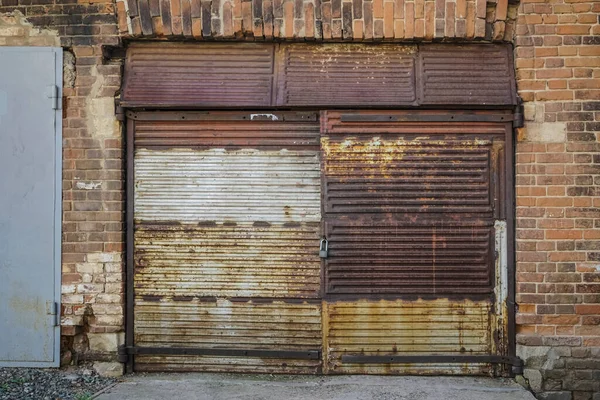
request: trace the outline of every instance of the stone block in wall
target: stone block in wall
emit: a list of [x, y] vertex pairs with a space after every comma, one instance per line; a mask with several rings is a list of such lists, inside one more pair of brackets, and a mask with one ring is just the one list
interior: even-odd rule
[[119, 345], [124, 344], [124, 332], [118, 333], [97, 333], [88, 335], [89, 345], [90, 350], [96, 352], [116, 352]]

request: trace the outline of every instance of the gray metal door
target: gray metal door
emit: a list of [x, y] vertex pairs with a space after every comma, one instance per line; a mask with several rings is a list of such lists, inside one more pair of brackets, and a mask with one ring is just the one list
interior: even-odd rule
[[60, 89], [62, 85], [62, 50], [53, 48], [0, 48], [0, 338], [0, 366], [58, 366], [60, 329], [58, 322], [60, 289], [61, 138]]

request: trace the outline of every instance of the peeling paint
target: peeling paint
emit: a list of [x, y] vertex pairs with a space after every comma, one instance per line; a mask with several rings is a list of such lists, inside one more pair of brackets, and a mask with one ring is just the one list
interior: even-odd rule
[[21, 46], [47, 46], [60, 47], [60, 40], [58, 31], [54, 30], [35, 27], [30, 23], [20, 11], [16, 10], [12, 12], [4, 14], [0, 13], [0, 45]]
[[92, 190], [101, 188], [101, 182], [77, 182], [75, 187], [79, 189]]

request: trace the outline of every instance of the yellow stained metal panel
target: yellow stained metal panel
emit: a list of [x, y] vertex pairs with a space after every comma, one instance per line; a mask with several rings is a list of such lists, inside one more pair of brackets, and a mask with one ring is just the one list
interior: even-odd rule
[[318, 248], [320, 225], [316, 223], [307, 223], [255, 225], [251, 223], [229, 224], [217, 224], [210, 226], [168, 225], [140, 225], [135, 234], [136, 254], [136, 266], [135, 291], [141, 295], [151, 295], [237, 297], [282, 297], [315, 298], [319, 296], [320, 282], [320, 263]]
[[[320, 262], [318, 251], [320, 236], [320, 170], [318, 150], [306, 145], [306, 137], [315, 142], [318, 134], [316, 122], [288, 126], [304, 139], [275, 141], [272, 137], [285, 136], [286, 123], [269, 121], [224, 122], [220, 121], [166, 122], [160, 121], [141, 123], [142, 136], [152, 131], [153, 124], [164, 133], [148, 148], [137, 146], [134, 159], [135, 183], [134, 215], [135, 273], [134, 280], [135, 302], [134, 322], [135, 346], [142, 348], [179, 348], [272, 351], [319, 351], [322, 346], [320, 288]], [[322, 366], [320, 360], [270, 358], [269, 353], [263, 357], [166, 355], [137, 355], [134, 368], [139, 371], [166, 370], [314, 373]], [[191, 143], [202, 144], [189, 147], [173, 138], [183, 135]], [[250, 136], [258, 146], [239, 146]]]
[[359, 373], [378, 374], [399, 373], [442, 374], [487, 373], [490, 365], [482, 364], [470, 364], [466, 365], [454, 364], [351, 364], [342, 362], [342, 355], [402, 356], [407, 355], [481, 355], [490, 354], [492, 325], [490, 301], [454, 300], [445, 299], [427, 300], [402, 300], [372, 300], [336, 301], [324, 303], [323, 318], [325, 348], [324, 357], [326, 368], [330, 373]]
[[[173, 298], [163, 298], [153, 301], [144, 300], [142, 294], [136, 297], [135, 330], [136, 346], [149, 347], [171, 347], [276, 350], [321, 350], [321, 302], [296, 302], [274, 301], [267, 303], [256, 301], [235, 302], [227, 299], [198, 300], [177, 300]], [[136, 356], [136, 371], [166, 370], [181, 371], [218, 371], [300, 373], [316, 373], [321, 364], [320, 360], [294, 360], [248, 357], [206, 356]]]

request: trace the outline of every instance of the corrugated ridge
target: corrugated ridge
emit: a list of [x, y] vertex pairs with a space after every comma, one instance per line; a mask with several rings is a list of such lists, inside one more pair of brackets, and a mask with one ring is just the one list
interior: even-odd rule
[[132, 105], [170, 105], [221, 106], [270, 105], [273, 80], [273, 47], [268, 45], [262, 46], [251, 45], [205, 44], [201, 46], [184, 44], [169, 44], [169, 46], [151, 46], [133, 47], [129, 49], [127, 55], [125, 84], [122, 96], [123, 102]]
[[[327, 260], [326, 277], [327, 292], [333, 294], [383, 294], [388, 293], [441, 295], [446, 294], [486, 294], [492, 291], [491, 278], [489, 270], [490, 257], [489, 250], [491, 241], [492, 227], [457, 226], [453, 227], [435, 226], [404, 226], [400, 219], [395, 225], [379, 226], [375, 231], [372, 225], [366, 222], [360, 225], [344, 225], [344, 221], [327, 221], [329, 248], [329, 256]], [[389, 239], [385, 241], [377, 240], [383, 236]]]
[[403, 46], [357, 47], [342, 45], [331, 45], [326, 52], [317, 47], [301, 47], [291, 46], [286, 48], [281, 73], [278, 103], [284, 105], [345, 105], [364, 104], [373, 105], [394, 105], [411, 104], [416, 100], [415, 87], [415, 66], [414, 55]]
[[319, 225], [297, 224], [292, 226], [274, 225], [266, 227], [257, 227], [250, 224], [239, 224], [235, 226], [194, 227], [190, 226], [138, 227], [135, 233], [136, 257], [135, 289], [139, 295], [161, 295], [247, 297], [318, 297], [320, 285], [320, 260], [318, 256]]
[[315, 222], [320, 221], [320, 170], [318, 153], [314, 151], [295, 151], [279, 150], [263, 151], [248, 149], [232, 150], [214, 149], [191, 151], [145, 150], [141, 149], [136, 152], [135, 163], [136, 178], [135, 217], [138, 222], [177, 221], [184, 223], [197, 223], [201, 221], [227, 222], [254, 222], [261, 221], [270, 223]]

